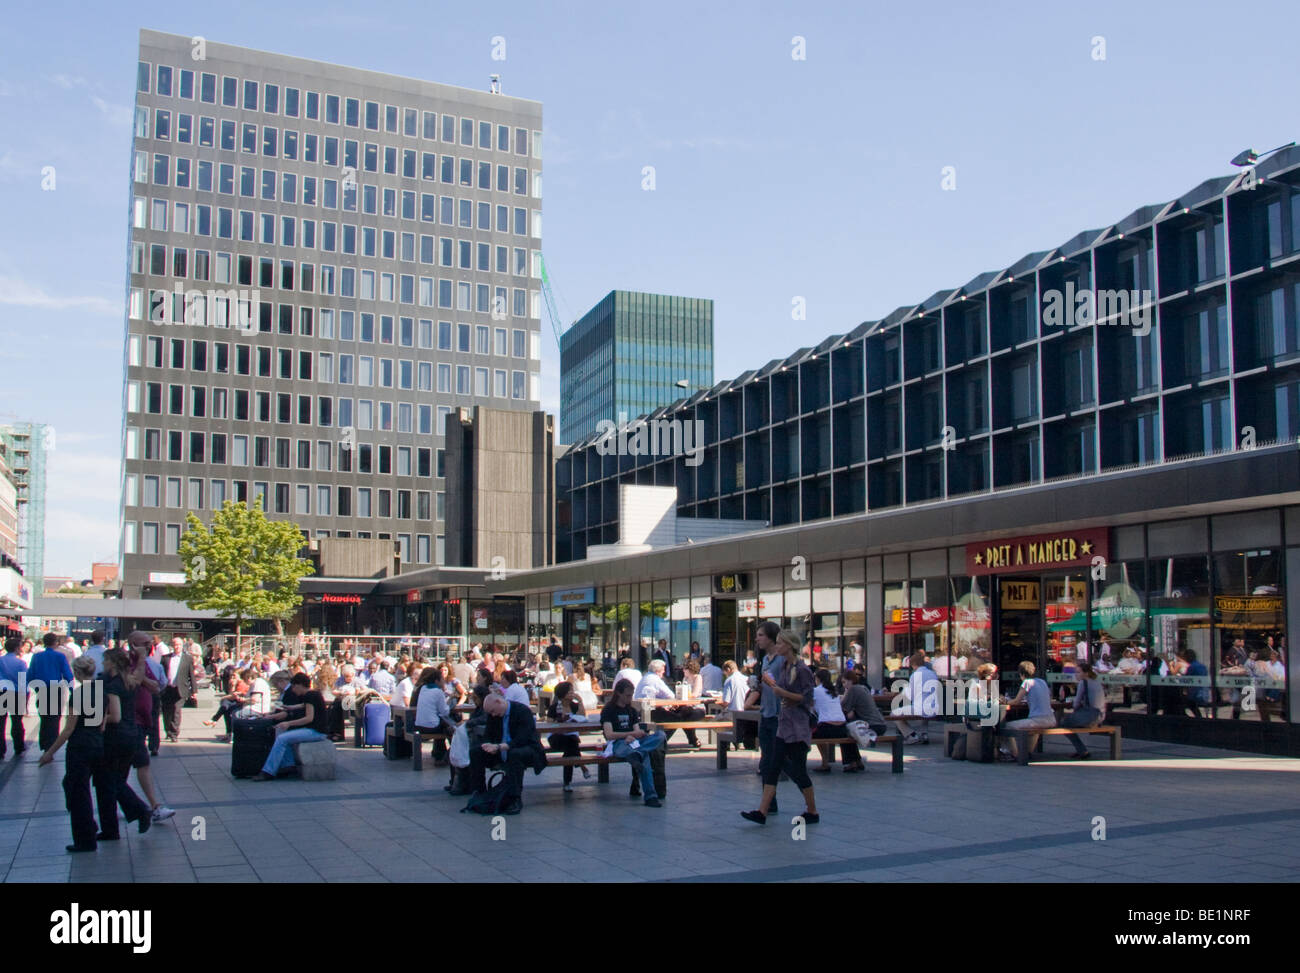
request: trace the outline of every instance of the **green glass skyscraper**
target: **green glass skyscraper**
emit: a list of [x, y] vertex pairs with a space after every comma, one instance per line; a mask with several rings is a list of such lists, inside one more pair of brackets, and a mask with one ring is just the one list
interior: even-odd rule
[[713, 385], [713, 300], [617, 290], [608, 294], [561, 336], [561, 441], [569, 444], [594, 434], [601, 420], [620, 421], [620, 412], [630, 420]]

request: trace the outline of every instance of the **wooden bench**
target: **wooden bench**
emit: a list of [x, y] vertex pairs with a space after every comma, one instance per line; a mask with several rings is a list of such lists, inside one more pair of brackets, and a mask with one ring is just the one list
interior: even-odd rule
[[1029, 737], [1036, 736], [1037, 740], [1033, 749], [1037, 752], [1042, 752], [1044, 736], [1066, 735], [1071, 734], [1102, 735], [1110, 737], [1110, 760], [1122, 760], [1122, 733], [1120, 727], [1115, 725], [1097, 725], [1099, 726], [1072, 728], [1063, 727], [1031, 728], [1016, 730], [999, 729], [998, 736], [1014, 738], [1017, 746], [1017, 761], [1022, 765], [1029, 764], [1031, 747], [1027, 744]]
[[412, 769], [417, 772], [422, 771], [422, 745], [426, 742], [441, 740], [450, 745], [451, 735], [443, 733], [422, 733], [418, 727], [411, 726], [410, 731], [410, 736], [412, 748]]
[[[703, 721], [661, 722], [651, 724], [668, 735], [673, 731], [703, 731], [718, 734], [732, 732], [734, 724], [729, 720], [707, 720]], [[666, 748], [666, 752], [672, 752], [693, 751], [694, 747], [680, 747]]]
[[[891, 773], [904, 773], [903, 751], [903, 738], [901, 734], [888, 734], [877, 737], [876, 744], [888, 742], [891, 746]], [[726, 770], [729, 744], [736, 742], [736, 734], [732, 733], [719, 733], [717, 739], [717, 757], [716, 764], [718, 770]], [[851, 737], [839, 737], [835, 738], [813, 739], [812, 745], [828, 745], [855, 744], [861, 748], [856, 739]]]

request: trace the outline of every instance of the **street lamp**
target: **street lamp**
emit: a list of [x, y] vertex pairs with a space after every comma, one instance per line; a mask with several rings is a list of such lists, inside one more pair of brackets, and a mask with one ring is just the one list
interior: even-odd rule
[[1295, 146], [1296, 142], [1293, 141], [1258, 154], [1250, 148], [1239, 153], [1230, 160], [1230, 164], [1239, 167], [1246, 167], [1255, 165], [1260, 159], [1279, 151]]

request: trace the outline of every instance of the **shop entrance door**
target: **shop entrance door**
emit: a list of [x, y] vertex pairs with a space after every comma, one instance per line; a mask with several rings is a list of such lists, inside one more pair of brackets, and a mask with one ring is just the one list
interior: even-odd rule
[[751, 622], [751, 619], [739, 619], [737, 612], [737, 601], [733, 598], [714, 598], [713, 603], [713, 635], [711, 647], [712, 663], [720, 667], [726, 659], [735, 659], [739, 651], [743, 660], [743, 650], [739, 649], [740, 625], [742, 621]]
[[1043, 665], [1042, 652], [1043, 637], [1042, 620], [1041, 579], [1036, 576], [1004, 576], [997, 579], [997, 593], [994, 624], [996, 635], [993, 661], [998, 667], [998, 677], [1003, 692], [1011, 696], [1018, 692], [1021, 679], [1017, 668], [1022, 661], [1032, 661], [1040, 671]]

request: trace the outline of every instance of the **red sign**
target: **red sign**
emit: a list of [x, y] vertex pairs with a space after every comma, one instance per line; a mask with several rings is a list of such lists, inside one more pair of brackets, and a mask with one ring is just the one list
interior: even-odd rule
[[1108, 560], [1108, 528], [1094, 528], [1086, 530], [1062, 531], [1036, 535], [1029, 535], [970, 544], [966, 548], [966, 569], [970, 575], [1019, 573], [1032, 574], [1068, 568], [1090, 567]]
[[360, 605], [362, 600], [360, 595], [352, 594], [321, 594], [321, 602], [324, 604], [335, 604]]
[[407, 603], [415, 603], [420, 601], [420, 593], [418, 589], [407, 591], [406, 599]]

